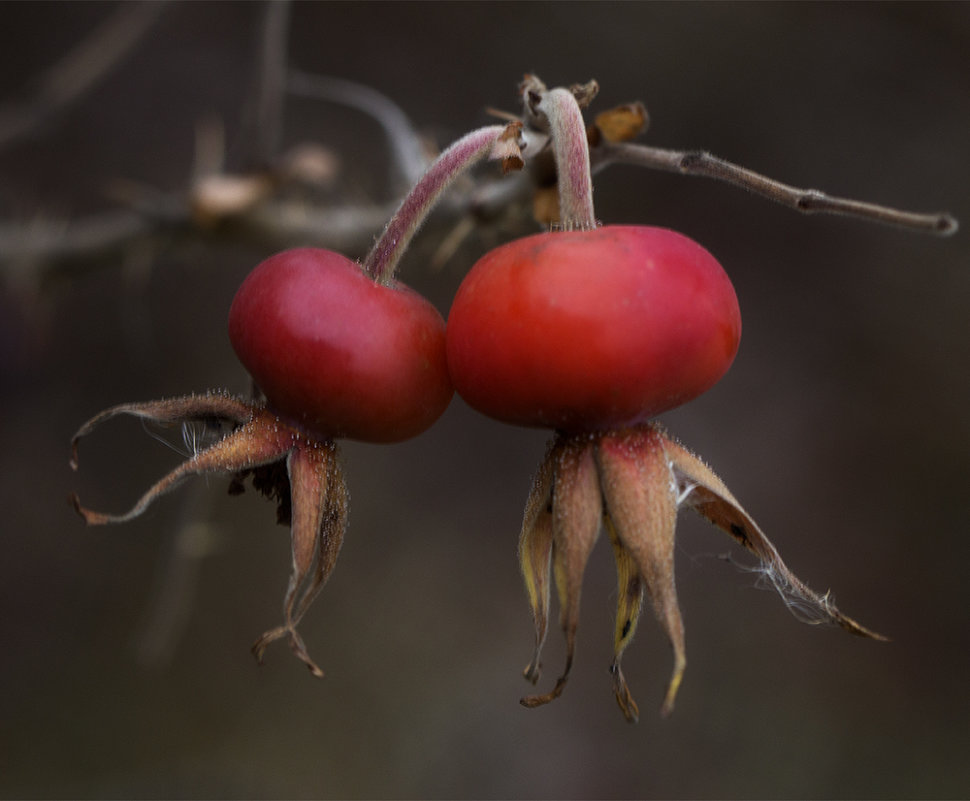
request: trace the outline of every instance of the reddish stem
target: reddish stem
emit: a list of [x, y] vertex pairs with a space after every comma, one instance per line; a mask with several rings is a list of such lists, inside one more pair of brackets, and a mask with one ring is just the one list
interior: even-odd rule
[[557, 167], [561, 227], [567, 230], [579, 229], [587, 230], [597, 226], [593, 204], [589, 149], [585, 123], [578, 103], [573, 93], [568, 89], [557, 88], [543, 92], [536, 109], [547, 118]]
[[459, 175], [492, 152], [497, 142], [507, 130], [505, 124], [480, 128], [466, 135], [449, 146], [432, 164], [408, 194], [363, 262], [363, 268], [377, 283], [388, 284], [393, 278], [400, 259], [414, 235], [442, 194]]

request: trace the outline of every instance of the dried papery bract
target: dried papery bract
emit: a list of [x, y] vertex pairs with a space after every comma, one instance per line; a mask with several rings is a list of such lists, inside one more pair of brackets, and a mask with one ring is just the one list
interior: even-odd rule
[[[72, 467], [77, 470], [78, 442], [98, 425], [118, 415], [132, 415], [158, 423], [187, 423], [214, 420], [231, 424], [233, 429], [212, 445], [192, 456], [152, 486], [127, 513], [111, 515], [84, 508], [76, 495], [70, 496], [77, 512], [91, 525], [128, 522], [144, 513], [151, 503], [192, 475], [227, 473], [237, 477], [232, 486], [238, 492], [243, 477], [253, 473], [254, 485], [265, 494], [277, 499], [283, 512], [279, 519], [291, 525], [292, 571], [284, 602], [284, 624], [263, 634], [252, 648], [259, 660], [269, 642], [288, 636], [293, 651], [317, 677], [324, 673], [310, 657], [296, 627], [330, 575], [342, 543], [347, 520], [347, 493], [335, 442], [317, 439], [286, 423], [261, 406], [249, 404], [225, 394], [211, 393], [144, 403], [123, 404], [104, 411], [83, 425], [72, 440]], [[285, 463], [287, 479], [280, 487], [279, 471], [268, 470], [277, 463]]]
[[548, 621], [550, 573], [555, 577], [560, 603], [560, 623], [566, 639], [566, 665], [551, 692], [524, 697], [522, 704], [533, 708], [557, 698], [563, 691], [573, 662], [583, 572], [602, 523], [609, 535], [616, 560], [618, 584], [612, 677], [617, 702], [628, 721], [636, 721], [640, 713], [621, 670], [621, 658], [636, 631], [644, 590], [674, 651], [674, 666], [660, 714], [670, 715], [686, 666], [684, 628], [676, 592], [674, 566], [675, 526], [679, 506], [690, 507], [733, 537], [756, 556], [788, 601], [813, 623], [833, 623], [855, 634], [880, 640], [886, 639], [839, 612], [829, 596], [813, 592], [789, 570], [772, 544], [709, 468], [653, 423], [595, 434], [557, 434], [539, 469], [525, 512], [520, 547], [520, 561], [535, 622], [536, 650], [524, 676], [535, 684], [539, 676], [539, 659]]

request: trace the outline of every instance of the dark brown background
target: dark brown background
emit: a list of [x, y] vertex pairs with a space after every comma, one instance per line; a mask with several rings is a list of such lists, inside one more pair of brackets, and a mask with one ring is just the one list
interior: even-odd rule
[[[528, 70], [555, 84], [598, 78], [603, 90], [595, 108], [642, 98], [652, 112], [651, 144], [708, 150], [794, 184], [918, 210], [948, 209], [963, 220], [964, 232], [946, 240], [833, 218], [807, 218], [707, 180], [616, 167], [596, 178], [597, 213], [603, 221], [657, 223], [685, 231], [717, 254], [736, 284], [746, 327], [733, 371], [707, 396], [664, 417], [672, 431], [707, 458], [808, 584], [833, 590], [843, 610], [894, 639], [884, 645], [798, 624], [776, 596], [716, 557], [732, 548], [726, 537], [686, 514], [679, 529], [678, 582], [687, 627], [689, 666], [673, 718], [656, 715], [670, 670], [670, 648], [647, 618], [624, 663], [643, 715], [638, 727], [625, 724], [608, 689], [615, 583], [609, 550], [601, 543], [588, 570], [577, 666], [563, 699], [538, 711], [518, 706], [533, 634], [514, 552], [521, 508], [546, 435], [492, 424], [456, 401], [434, 429], [406, 445], [344, 447], [352, 498], [351, 530], [335, 572], [302, 629], [328, 676], [318, 683], [280, 645], [259, 670], [246, 650], [258, 633], [276, 623], [288, 568], [288, 541], [268, 505], [252, 496], [228, 498], [223, 479], [198, 480], [127, 526], [86, 530], [64, 501], [72, 488], [94, 507], [121, 510], [179, 458], [133, 423], [117, 422], [86, 442], [79, 475], [68, 469], [68, 441], [80, 422], [107, 405], [223, 386], [242, 393], [248, 382], [225, 337], [225, 313], [238, 282], [270, 248], [240, 240], [183, 242], [152, 252], [148, 273], [132, 268], [136, 255], [66, 268], [38, 285], [8, 264], [2, 291], [0, 644], [0, 795], [24, 797], [963, 797], [970, 791], [968, 566], [970, 211], [970, 6], [963, 4], [299, 4], [292, 11], [291, 57], [300, 69], [358, 80], [388, 94], [440, 145], [486, 121], [484, 106], [513, 107], [516, 82]], [[5, 218], [74, 216], [108, 207], [102, 186], [119, 176], [171, 191], [184, 185], [190, 168], [194, 125], [204, 114], [221, 114], [229, 126], [230, 158], [245, 150], [241, 120], [262, 9], [255, 4], [190, 4], [169, 6], [144, 45], [78, 106], [0, 155], [0, 207]], [[31, 79], [112, 11], [111, 4], [2, 4], [0, 10], [0, 100], [27, 97]], [[316, 138], [345, 158], [340, 191], [354, 202], [384, 196], [388, 161], [374, 122], [346, 108], [295, 100], [287, 106], [285, 144]], [[212, 526], [216, 551], [203, 560], [190, 620], [167, 660], [141, 664], [136, 651], [178, 526], [188, 517]], [[469, 240], [443, 273], [430, 273], [426, 261], [447, 228], [430, 223], [403, 264], [402, 276], [446, 308], [463, 272], [491, 243], [486, 232]], [[546, 683], [553, 681], [563, 652], [555, 633], [545, 653]]]

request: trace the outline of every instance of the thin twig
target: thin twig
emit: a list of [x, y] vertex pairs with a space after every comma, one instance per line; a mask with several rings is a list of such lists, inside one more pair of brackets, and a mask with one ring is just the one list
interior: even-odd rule
[[403, 194], [420, 179], [431, 160], [426, 152], [421, 138], [404, 112], [389, 98], [372, 88], [347, 80], [290, 70], [287, 90], [292, 94], [345, 105], [355, 108], [372, 117], [383, 129], [388, 140], [392, 156], [392, 164], [397, 173], [395, 177], [395, 194]]
[[104, 21], [86, 38], [40, 76], [31, 99], [22, 105], [10, 104], [0, 108], [0, 148], [31, 133], [49, 118], [78, 100], [89, 91], [127, 56], [157, 20], [165, 4], [157, 2], [121, 3], [110, 17]]
[[958, 222], [948, 213], [927, 214], [905, 211], [866, 202], [831, 196], [818, 190], [793, 187], [717, 157], [705, 151], [677, 151], [637, 144], [604, 142], [592, 150], [593, 167], [599, 169], [614, 163], [625, 163], [689, 175], [713, 178], [750, 191], [764, 198], [806, 214], [823, 213], [846, 216], [878, 222], [911, 230], [946, 236], [954, 234], [958, 229]]
[[256, 77], [254, 142], [256, 151], [257, 167], [264, 167], [272, 163], [279, 153], [282, 137], [283, 110], [287, 77], [287, 61], [290, 7], [288, 0], [273, 0], [265, 3], [263, 20], [258, 73]]

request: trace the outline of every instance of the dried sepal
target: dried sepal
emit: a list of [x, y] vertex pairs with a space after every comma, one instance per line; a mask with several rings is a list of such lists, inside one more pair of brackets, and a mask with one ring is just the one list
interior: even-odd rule
[[761, 561], [760, 570], [772, 583], [793, 613], [805, 622], [814, 624], [833, 623], [854, 634], [878, 640], [887, 640], [884, 636], [870, 630], [839, 611], [828, 593], [820, 595], [809, 588], [786, 566], [777, 550], [751, 517], [740, 505], [718, 476], [696, 456], [678, 443], [665, 436], [664, 449], [670, 462], [672, 473], [680, 488], [681, 504], [691, 508], [733, 537]]
[[616, 566], [618, 592], [614, 639], [614, 658], [610, 668], [613, 679], [613, 690], [621, 710], [629, 722], [636, 722], [639, 717], [639, 709], [630, 691], [622, 671], [621, 662], [623, 652], [632, 640], [636, 630], [642, 605], [643, 591], [643, 582], [635, 561], [620, 540], [610, 516], [604, 515], [604, 526], [608, 533], [613, 547]]
[[566, 655], [565, 666], [552, 691], [544, 694], [527, 696], [520, 701], [524, 706], [532, 707], [547, 703], [561, 694], [568, 679], [574, 655], [583, 576], [588, 559], [599, 532], [602, 503], [592, 444], [590, 438], [560, 436], [560, 443], [551, 452], [554, 473], [552, 497], [552, 565], [560, 607], [560, 624], [566, 638]]
[[525, 678], [535, 685], [540, 675], [540, 653], [546, 637], [550, 601], [552, 543], [552, 491], [554, 470], [551, 448], [536, 473], [525, 510], [519, 542], [519, 556], [521, 569], [535, 626], [535, 647], [532, 660], [524, 671]]
[[[649, 595], [656, 615], [674, 650], [674, 667], [661, 712], [666, 715], [670, 714], [686, 665], [684, 629], [676, 593], [674, 569], [674, 541], [677, 507], [677, 500], [660, 435], [652, 427], [642, 427], [601, 436], [597, 450], [597, 459], [606, 508], [619, 544], [635, 565]], [[617, 699], [628, 719], [633, 719], [636, 707], [617, 668], [614, 677]]]
[[213, 444], [192, 456], [153, 485], [128, 512], [116, 516], [84, 508], [76, 495], [71, 495], [75, 508], [88, 524], [121, 523], [138, 517], [158, 498], [192, 475], [222, 472], [231, 474], [230, 494], [238, 494], [244, 490], [244, 480], [251, 475], [253, 487], [277, 503], [277, 521], [291, 526], [292, 572], [284, 600], [284, 624], [261, 635], [251, 650], [260, 662], [268, 643], [287, 635], [292, 649], [317, 677], [324, 674], [311, 658], [296, 627], [333, 570], [343, 539], [348, 515], [347, 490], [334, 441], [315, 437], [279, 419], [263, 406], [249, 404], [222, 393], [208, 393], [145, 403], [123, 404], [104, 411], [84, 424], [72, 440], [72, 468], [77, 469], [78, 442], [99, 424], [123, 413], [160, 423], [218, 422], [232, 424], [232, 430]]
[[71, 495], [71, 500], [77, 512], [91, 525], [127, 522], [140, 516], [158, 498], [176, 487], [189, 476], [220, 472], [235, 472], [268, 464], [283, 458], [292, 445], [293, 431], [278, 425], [276, 418], [264, 409], [252, 407], [228, 396], [214, 394], [210, 395], [194, 395], [155, 402], [119, 405], [96, 416], [83, 425], [72, 440], [72, 468], [77, 469], [78, 441], [99, 424], [120, 414], [129, 414], [156, 422], [187, 422], [203, 420], [222, 420], [238, 424], [234, 430], [207, 448], [200, 451], [171, 471], [147, 491], [128, 512], [116, 515], [98, 512], [82, 506], [76, 493]]
[[205, 420], [218, 420], [242, 424], [252, 417], [253, 410], [250, 405], [224, 392], [213, 391], [202, 394], [196, 394], [148, 402], [120, 404], [105, 410], [86, 421], [78, 430], [72, 439], [71, 446], [72, 453], [70, 463], [72, 469], [77, 470], [79, 440], [89, 434], [100, 424], [119, 415], [129, 415], [161, 423], [178, 423]]
[[330, 575], [342, 544], [348, 515], [346, 487], [334, 442], [327, 442], [292, 450], [287, 458], [287, 464], [292, 502], [291, 539], [292, 543], [292, 570], [284, 601], [284, 624], [266, 632], [254, 643], [251, 651], [260, 663], [266, 648], [272, 641], [288, 636], [293, 653], [305, 663], [315, 676], [322, 677], [324, 673], [311, 658], [296, 627]]
[[319, 541], [317, 546], [310, 586], [301, 598], [295, 620], [299, 622], [329, 577], [341, 549], [349, 518], [349, 493], [335, 444], [330, 443], [333, 447], [327, 451], [328, 460], [326, 465], [329, 475], [324, 513], [319, 530]]
[[674, 557], [676, 518], [680, 505], [691, 507], [728, 533], [760, 559], [762, 572], [773, 582], [789, 606], [806, 621], [836, 623], [852, 633], [877, 639], [886, 639], [839, 612], [828, 594], [820, 597], [789, 571], [775, 548], [716, 475], [703, 462], [665, 434], [659, 425], [650, 423], [592, 434], [557, 433], [537, 474], [526, 510], [520, 542], [520, 558], [536, 626], [536, 650], [524, 676], [535, 684], [539, 674], [539, 654], [546, 635], [551, 572], [557, 586], [561, 624], [566, 640], [566, 665], [551, 692], [524, 697], [521, 703], [532, 708], [553, 700], [563, 692], [573, 661], [583, 573], [602, 522], [609, 535], [616, 563], [618, 587], [613, 660], [610, 668], [615, 699], [627, 720], [635, 723], [640, 713], [621, 669], [622, 656], [634, 636], [642, 608], [644, 590], [649, 595], [655, 615], [673, 647], [674, 664], [660, 714], [670, 715], [686, 668], [685, 632], [676, 592]]

